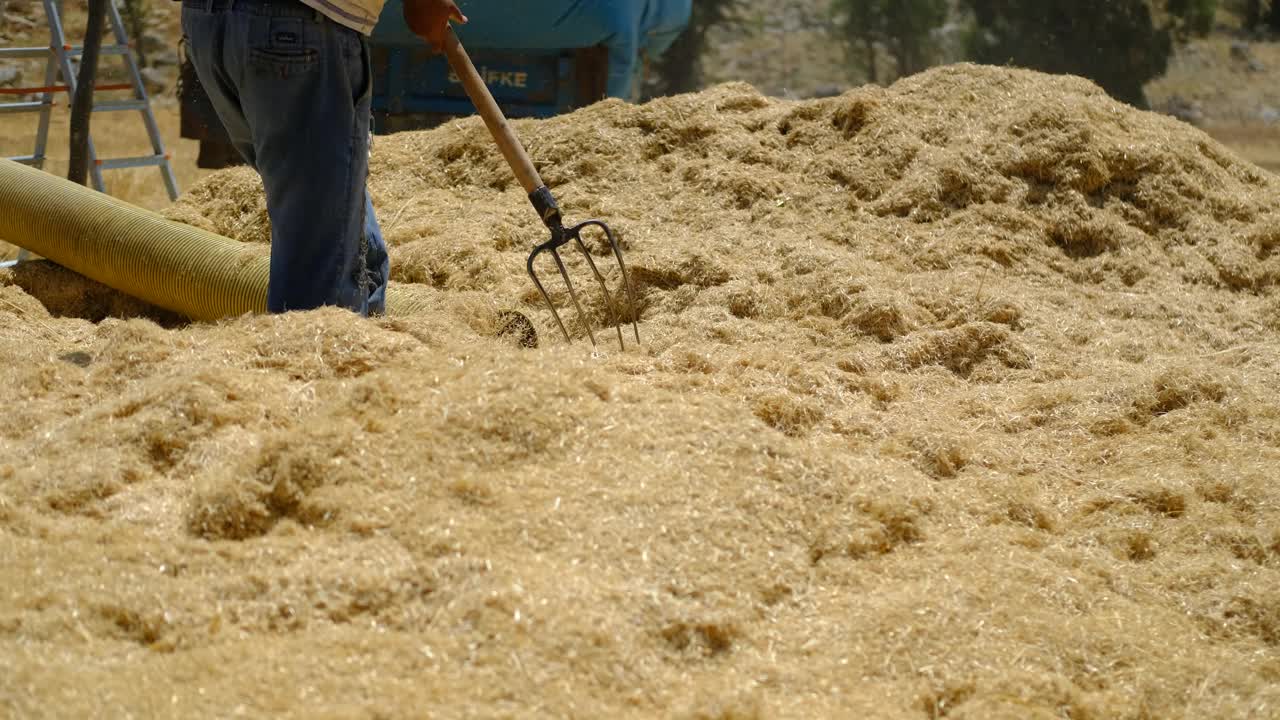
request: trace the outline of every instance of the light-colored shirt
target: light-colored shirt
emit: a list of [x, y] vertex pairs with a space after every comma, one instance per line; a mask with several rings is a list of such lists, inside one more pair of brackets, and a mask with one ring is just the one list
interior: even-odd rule
[[321, 13], [330, 19], [340, 24], [353, 29], [366, 36], [370, 35], [381, 13], [385, 0], [300, 0], [305, 4]]

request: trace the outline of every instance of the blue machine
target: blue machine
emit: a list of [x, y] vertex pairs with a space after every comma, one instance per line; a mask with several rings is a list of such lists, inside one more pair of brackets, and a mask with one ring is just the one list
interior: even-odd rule
[[[507, 117], [548, 117], [582, 107], [608, 96], [629, 99], [636, 98], [643, 61], [657, 58], [688, 25], [692, 0], [458, 0], [470, 22], [456, 31]], [[422, 40], [411, 33], [403, 19], [402, 0], [388, 0], [370, 39], [373, 86], [373, 129], [378, 134], [435, 126], [453, 117], [473, 114], [473, 106], [442, 55], [432, 55]], [[199, 168], [218, 168], [241, 163], [188, 61], [182, 62], [179, 89], [183, 137], [200, 140]]]
[[[668, 48], [690, 20], [691, 0], [461, 0], [458, 4], [470, 22], [457, 28], [458, 36], [508, 117], [547, 117], [585, 106], [606, 96], [632, 99], [637, 95], [642, 62], [657, 57]], [[402, 0], [388, 0], [370, 39], [374, 80], [374, 130], [379, 133], [430, 126], [454, 116], [470, 114], [475, 110], [442, 55], [432, 55], [421, 39], [411, 33], [403, 19]]]

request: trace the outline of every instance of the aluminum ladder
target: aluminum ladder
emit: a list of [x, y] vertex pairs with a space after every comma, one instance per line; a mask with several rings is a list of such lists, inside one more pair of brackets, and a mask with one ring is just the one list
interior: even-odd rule
[[[93, 113], [140, 111], [149, 137], [152, 152], [148, 155], [122, 158], [98, 158], [92, 135], [88, 139], [89, 174], [94, 189], [105, 193], [102, 171], [107, 170], [154, 166], [159, 167], [170, 200], [177, 199], [179, 189], [153, 113], [143, 79], [138, 67], [115, 0], [107, 2], [107, 19], [114, 42], [109, 44], [105, 40], [100, 50], [100, 57], [118, 56], [123, 59], [129, 82], [120, 84], [95, 85], [94, 91], [133, 90], [133, 97], [125, 100], [93, 102]], [[36, 112], [39, 116], [33, 154], [8, 159], [42, 169], [45, 163], [51, 115], [56, 93], [65, 92], [72, 99], [76, 91], [78, 60], [84, 48], [67, 43], [61, 17], [61, 0], [42, 0], [50, 31], [49, 47], [0, 48], [0, 59], [47, 58], [43, 85], [35, 88], [0, 88], [0, 101], [6, 95], [39, 94], [41, 99], [32, 101], [0, 102], [0, 113]], [[22, 249], [18, 259], [0, 263], [0, 267], [11, 266], [26, 259], [28, 252]], [[57, 84], [60, 74], [63, 84]]]

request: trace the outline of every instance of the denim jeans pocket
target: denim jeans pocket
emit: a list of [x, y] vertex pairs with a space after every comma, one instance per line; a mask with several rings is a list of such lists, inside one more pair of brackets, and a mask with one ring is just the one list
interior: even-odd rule
[[312, 71], [318, 66], [319, 51], [312, 49], [302, 49], [294, 51], [286, 51], [267, 49], [251, 48], [249, 52], [250, 65], [260, 73], [269, 74], [283, 79]]
[[313, 71], [319, 66], [320, 54], [313, 36], [315, 26], [299, 18], [260, 18], [268, 21], [265, 28], [253, 33], [254, 37], [248, 53], [249, 64], [257, 73], [275, 76], [283, 79]]

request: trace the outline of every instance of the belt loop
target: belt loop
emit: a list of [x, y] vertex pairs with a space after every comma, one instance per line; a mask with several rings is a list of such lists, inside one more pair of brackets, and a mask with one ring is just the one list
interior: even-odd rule
[[213, 12], [213, 8], [215, 0], [205, 0], [205, 6], [204, 11], [211, 14]]

